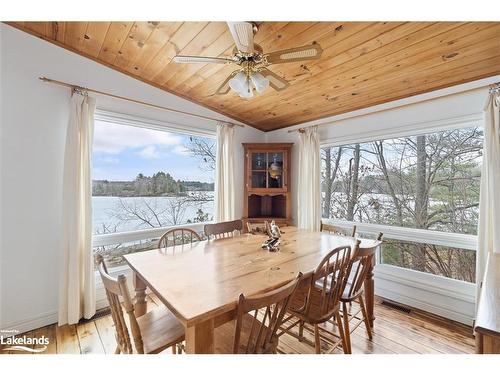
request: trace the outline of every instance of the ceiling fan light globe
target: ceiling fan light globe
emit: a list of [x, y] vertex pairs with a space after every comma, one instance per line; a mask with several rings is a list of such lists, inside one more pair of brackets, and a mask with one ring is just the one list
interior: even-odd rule
[[255, 73], [251, 75], [251, 80], [255, 88], [258, 93], [263, 93], [269, 86], [269, 80], [266, 78], [260, 73]]
[[246, 76], [243, 72], [239, 72], [229, 81], [229, 85], [231, 89], [238, 93], [242, 92], [245, 88], [246, 80]]
[[246, 81], [243, 88], [239, 93], [240, 97], [247, 99], [249, 99], [253, 97], [253, 90], [250, 81]]

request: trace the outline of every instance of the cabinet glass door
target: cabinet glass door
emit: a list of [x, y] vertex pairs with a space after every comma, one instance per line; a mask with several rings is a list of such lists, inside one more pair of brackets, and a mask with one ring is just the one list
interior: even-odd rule
[[264, 171], [266, 170], [267, 160], [267, 153], [258, 152], [256, 153], [252, 153], [252, 165], [251, 170], [254, 171]]
[[267, 176], [268, 184], [268, 188], [275, 188], [279, 189], [283, 188], [283, 152], [277, 152], [273, 153], [267, 153], [268, 159]]
[[251, 153], [251, 188], [268, 189], [283, 189], [284, 173], [284, 152], [279, 151], [277, 152], [255, 152]]

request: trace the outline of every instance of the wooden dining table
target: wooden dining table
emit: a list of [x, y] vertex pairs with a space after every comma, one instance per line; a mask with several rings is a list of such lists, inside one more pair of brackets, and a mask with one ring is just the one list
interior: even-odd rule
[[[313, 271], [325, 255], [331, 250], [339, 246], [350, 245], [353, 249], [356, 239], [317, 231], [308, 231], [289, 226], [282, 228], [281, 249], [275, 253], [262, 249], [261, 245], [266, 237], [261, 235], [245, 234], [227, 238], [192, 243], [166, 248], [125, 255], [125, 260], [134, 272], [134, 284], [136, 296], [135, 311], [138, 316], [146, 314], [146, 288], [150, 289], [172, 312], [185, 327], [186, 353], [214, 353], [214, 328], [235, 319], [238, 297], [242, 293], [248, 296], [268, 291], [278, 287], [293, 279], [300, 272], [306, 274]], [[372, 267], [365, 282], [365, 292], [367, 308], [371, 325], [374, 319], [373, 308], [374, 301], [373, 260]], [[380, 245], [380, 241], [361, 238], [361, 249]]]

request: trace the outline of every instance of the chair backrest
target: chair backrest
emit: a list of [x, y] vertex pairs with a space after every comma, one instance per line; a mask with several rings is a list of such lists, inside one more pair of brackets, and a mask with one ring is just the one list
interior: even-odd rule
[[[283, 319], [295, 291], [302, 277], [300, 272], [295, 279], [280, 287], [266, 293], [248, 298], [241, 294], [239, 297], [235, 333], [233, 345], [233, 353], [258, 354], [266, 354], [275, 353], [278, 343], [278, 336], [277, 332], [283, 322]], [[246, 330], [249, 336], [242, 337], [243, 328], [246, 323]], [[251, 323], [247, 321], [251, 319]]]
[[204, 227], [204, 232], [208, 239], [214, 238], [216, 239], [220, 238], [231, 237], [235, 234], [242, 234], [243, 224], [242, 220], [235, 220], [233, 221], [223, 222], [212, 224], [206, 224]]
[[[142, 337], [138, 323], [134, 313], [134, 307], [127, 285], [127, 281], [125, 275], [121, 274], [116, 278], [111, 277], [108, 272], [103, 257], [99, 253], [96, 257], [98, 265], [98, 270], [105, 288], [107, 297], [110, 307], [112, 317], [115, 327], [115, 334], [117, 343], [122, 353], [129, 354], [133, 353], [133, 348], [131, 343], [130, 336], [125, 320], [123, 310], [124, 308], [129, 320], [130, 327], [132, 334], [135, 348], [137, 353], [144, 353]], [[123, 309], [119, 298], [123, 299]]]
[[[366, 277], [372, 266], [373, 258], [375, 255], [378, 246], [360, 248], [361, 241], [357, 239], [348, 269], [346, 289], [343, 295], [349, 298], [354, 298], [358, 296], [362, 290]], [[384, 233], [379, 233], [377, 240], [381, 241]]]
[[266, 221], [262, 223], [252, 223], [248, 222], [246, 223], [247, 227], [247, 232], [251, 234], [268, 234], [269, 228], [269, 222]]
[[348, 229], [337, 226], [334, 225], [321, 223], [321, 231], [324, 232], [328, 232], [334, 234], [346, 236], [351, 237], [355, 237], [356, 233], [356, 227], [354, 224], [352, 231], [349, 231]]
[[324, 257], [310, 277], [309, 289], [303, 305], [296, 311], [311, 318], [317, 322], [323, 322], [331, 318], [338, 310], [339, 302], [347, 281], [347, 274], [350, 262], [351, 254], [351, 246], [343, 246], [335, 248]]
[[181, 245], [194, 242], [201, 241], [199, 234], [193, 230], [189, 228], [184, 228], [172, 228], [162, 235], [158, 242], [158, 248], [165, 248], [170, 246]]

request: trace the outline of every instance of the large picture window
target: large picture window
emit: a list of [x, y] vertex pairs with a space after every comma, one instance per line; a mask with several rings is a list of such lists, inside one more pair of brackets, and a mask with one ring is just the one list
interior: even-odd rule
[[[322, 214], [324, 218], [444, 232], [466, 234], [476, 234], [478, 216], [479, 192], [483, 134], [480, 127], [449, 130], [429, 134], [389, 139], [370, 142], [322, 148]], [[474, 281], [475, 252], [419, 243], [411, 243], [399, 241], [388, 241], [383, 248], [382, 261], [390, 264], [468, 281]]]
[[[93, 231], [94, 235], [127, 232], [209, 221], [213, 219], [215, 152], [215, 139], [157, 130], [136, 126], [118, 124], [104, 121], [96, 121], [95, 126], [92, 165], [92, 183]], [[156, 247], [157, 237], [138, 241], [96, 247], [95, 251], [104, 253], [111, 265], [123, 264], [121, 255]]]

